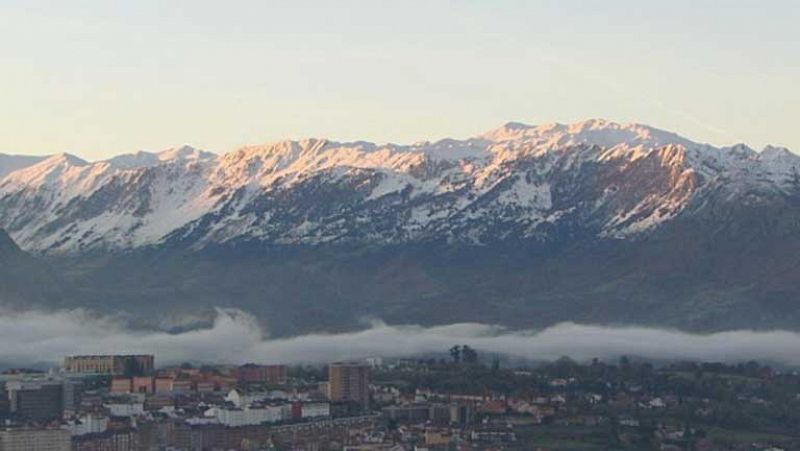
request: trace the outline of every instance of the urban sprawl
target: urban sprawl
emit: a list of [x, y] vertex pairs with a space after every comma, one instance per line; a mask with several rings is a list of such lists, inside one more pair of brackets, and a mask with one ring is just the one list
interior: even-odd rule
[[276, 364], [157, 366], [154, 355], [80, 355], [66, 357], [60, 368], [44, 371], [25, 369], [6, 370], [0, 377], [0, 451], [267, 450], [568, 450], [572, 449], [763, 450], [800, 449], [800, 375], [751, 362], [732, 365], [713, 363], [672, 363], [660, 365], [623, 358], [614, 362], [577, 363], [567, 358], [532, 366], [512, 365], [495, 358], [485, 363], [470, 346], [455, 346], [434, 359], [367, 359], [363, 361], [300, 366]]

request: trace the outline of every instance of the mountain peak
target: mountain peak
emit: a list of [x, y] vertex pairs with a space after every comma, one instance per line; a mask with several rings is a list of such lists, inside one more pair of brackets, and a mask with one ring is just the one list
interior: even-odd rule
[[499, 127], [490, 130], [478, 136], [478, 138], [485, 139], [491, 141], [505, 141], [514, 139], [522, 135], [527, 130], [534, 127], [534, 126], [519, 122], [512, 122], [514, 121], [505, 123]]
[[55, 164], [64, 164], [72, 166], [85, 166], [90, 164], [90, 163], [75, 155], [65, 152], [61, 152], [63, 153], [56, 154], [43, 161], [45, 162]]
[[67, 170], [71, 168], [88, 166], [90, 163], [75, 155], [68, 153], [58, 153], [45, 158], [34, 164], [20, 170], [20, 172], [25, 172], [38, 173], [49, 172], [55, 170]]
[[[763, 186], [765, 190], [785, 190], [800, 160], [784, 149], [768, 148], [761, 156], [745, 145], [719, 148], [696, 143], [673, 133], [641, 124], [591, 119], [579, 122], [532, 125], [512, 121], [475, 139], [444, 139], [412, 145], [337, 142], [313, 138], [247, 146], [219, 156], [185, 145], [156, 152], [139, 152], [92, 164], [64, 153], [5, 176], [0, 184], [0, 225], [8, 228], [23, 248], [52, 252], [103, 246], [119, 249], [155, 244], [190, 234], [201, 243], [256, 237], [264, 241], [309, 243], [355, 239], [348, 233], [359, 227], [342, 220], [344, 212], [358, 212], [357, 224], [366, 223], [362, 240], [410, 241], [432, 237], [473, 242], [488, 242], [505, 233], [527, 238], [543, 233], [542, 224], [557, 225], [583, 205], [604, 203], [604, 208], [583, 213], [598, 216], [591, 225], [611, 237], [638, 233], [670, 220], [692, 201], [699, 183], [719, 183], [734, 194], [741, 187]], [[68, 209], [75, 220], [68, 227], [57, 221]], [[591, 202], [573, 196], [558, 198], [569, 193], [592, 193]], [[395, 223], [381, 222], [389, 211]]]
[[765, 159], [792, 158], [800, 158], [800, 157], [792, 152], [786, 147], [767, 145], [760, 153], [760, 158]]
[[501, 128], [507, 130], [523, 130], [531, 127], [532, 126], [521, 122], [511, 121], [504, 123]]
[[139, 151], [135, 153], [120, 155], [104, 161], [114, 168], [121, 169], [131, 169], [142, 168], [175, 161], [197, 161], [216, 158], [215, 154], [197, 149], [189, 145], [184, 144], [180, 146], [170, 148], [157, 152]]
[[79, 174], [92, 164], [74, 155], [67, 153], [59, 153], [43, 159], [34, 164], [21, 168], [6, 175], [2, 180], [7, 187], [18, 186], [38, 186], [64, 182], [65, 177], [79, 177]]
[[674, 133], [637, 123], [629, 123], [625, 124], [604, 119], [597, 118], [567, 124], [557, 123], [550, 123], [534, 126], [516, 122], [510, 122], [478, 137], [495, 142], [519, 141], [547, 148], [555, 148], [579, 145], [595, 145], [605, 148], [613, 148], [621, 145], [630, 148], [639, 147], [656, 148], [672, 144], [681, 145], [687, 147], [695, 147], [700, 145]]
[[197, 160], [216, 157], [216, 155], [210, 152], [207, 152], [189, 145], [185, 144], [180, 146], [166, 149], [155, 154], [157, 155], [160, 161], [181, 160]]
[[747, 159], [755, 158], [758, 154], [754, 149], [743, 143], [738, 143], [731, 146], [724, 147], [720, 150], [722, 150], [740, 158]]

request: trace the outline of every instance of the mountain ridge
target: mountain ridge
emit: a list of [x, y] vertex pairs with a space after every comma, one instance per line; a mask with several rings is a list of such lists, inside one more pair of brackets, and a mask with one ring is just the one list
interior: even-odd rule
[[[74, 165], [97, 164], [107, 163], [124, 169], [128, 164], [127, 160], [143, 159], [147, 165], [170, 162], [177, 159], [204, 159], [219, 158], [249, 149], [272, 148], [289, 145], [316, 142], [330, 143], [344, 148], [358, 146], [374, 149], [417, 149], [436, 144], [443, 146], [448, 144], [476, 142], [482, 140], [494, 142], [514, 141], [521, 137], [534, 138], [549, 133], [561, 139], [550, 139], [548, 143], [551, 148], [582, 144], [594, 144], [607, 147], [608, 142], [615, 144], [622, 142], [638, 144], [647, 144], [651, 147], [658, 147], [668, 144], [680, 144], [686, 147], [703, 147], [711, 149], [726, 149], [745, 148], [755, 153], [760, 153], [743, 143], [738, 143], [728, 146], [717, 147], [707, 144], [692, 141], [678, 134], [637, 122], [623, 123], [602, 119], [590, 119], [572, 123], [562, 123], [556, 122], [534, 125], [511, 121], [473, 137], [463, 139], [445, 138], [434, 141], [422, 141], [412, 144], [379, 143], [367, 141], [339, 141], [318, 137], [309, 137], [294, 139], [284, 139], [258, 144], [245, 145], [221, 154], [200, 149], [188, 144], [168, 148], [158, 151], [140, 151], [119, 154], [102, 160], [89, 161], [71, 153], [60, 153], [43, 156], [0, 154], [0, 158], [19, 158], [23, 160], [15, 170], [31, 166], [49, 158], [70, 159]], [[767, 144], [761, 152], [797, 155], [786, 147]], [[598, 136], [615, 130], [619, 135], [615, 140], [607, 135], [599, 139], [590, 137], [593, 131]], [[619, 136], [626, 131], [642, 142], [637, 143]], [[0, 174], [1, 178], [12, 170]]]
[[[770, 146], [760, 153], [743, 144], [717, 148], [650, 127], [598, 121], [538, 126], [511, 123], [474, 138], [419, 143], [405, 146], [312, 139], [248, 146], [216, 156], [186, 146], [91, 164], [63, 154], [15, 171], [0, 180], [0, 224], [29, 256], [17, 248], [12, 266], [38, 268], [36, 280], [20, 285], [12, 276], [5, 286], [18, 286], [13, 299], [37, 299], [38, 305], [86, 308], [153, 321], [212, 315], [215, 307], [237, 307], [253, 313], [275, 335], [358, 329], [363, 318], [380, 318], [391, 323], [430, 325], [474, 321], [524, 328], [548, 326], [562, 321], [659, 326], [696, 331], [716, 331], [734, 328], [800, 329], [800, 158], [785, 149]], [[50, 287], [58, 293], [28, 291], [36, 287]]]
[[[597, 236], [622, 237], [650, 229], [680, 213], [696, 190], [710, 180], [723, 185], [751, 185], [778, 191], [785, 190], [797, 176], [800, 158], [785, 149], [768, 147], [763, 156], [743, 145], [720, 148], [693, 142], [674, 133], [639, 124], [623, 124], [598, 119], [569, 124], [526, 125], [513, 122], [467, 140], [446, 139], [412, 145], [376, 144], [365, 142], [340, 143], [324, 139], [286, 140], [265, 145], [247, 146], [219, 156], [186, 146], [157, 153], [135, 153], [93, 163], [66, 154], [56, 155], [10, 173], [0, 180], [0, 222], [26, 250], [38, 253], [77, 253], [96, 250], [125, 250], [180, 241], [199, 249], [211, 243], [259, 239], [276, 243], [322, 243], [351, 240], [375, 243], [388, 243], [440, 239], [479, 243], [486, 242], [487, 227], [470, 227], [477, 215], [493, 223], [500, 213], [508, 217], [503, 234], [538, 239], [543, 229], [572, 213], [579, 205], [562, 205], [553, 189], [575, 189], [573, 175], [590, 170], [604, 171], [603, 179], [581, 189], [605, 189], [592, 194], [593, 202], [618, 204], [616, 212], [609, 211]], [[370, 223], [371, 216], [393, 214], [395, 224], [371, 223], [360, 236], [350, 237], [355, 225], [346, 222]], [[639, 174], [642, 190], [616, 178], [646, 171], [664, 183], [656, 186]], [[338, 206], [324, 206], [304, 197], [306, 192], [335, 196]], [[30, 213], [30, 204], [36, 205], [38, 214]], [[306, 211], [297, 211], [297, 205], [305, 205]], [[622, 184], [626, 191], [615, 195]]]

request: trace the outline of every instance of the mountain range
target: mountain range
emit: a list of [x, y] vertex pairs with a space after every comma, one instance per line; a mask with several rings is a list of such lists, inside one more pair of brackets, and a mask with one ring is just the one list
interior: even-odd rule
[[490, 322], [515, 327], [545, 326], [560, 321], [657, 325], [707, 331], [736, 327], [800, 329], [800, 158], [785, 148], [769, 146], [758, 152], [743, 144], [719, 148], [651, 127], [596, 119], [572, 124], [527, 125], [512, 122], [472, 138], [401, 145], [307, 139], [244, 147], [219, 156], [186, 145], [159, 152], [140, 152], [91, 163], [69, 153], [36, 158], [0, 154], [0, 227], [11, 237], [0, 239], [0, 262], [7, 267], [27, 267], [25, 280], [3, 282], [16, 300], [29, 290], [35, 303], [126, 312], [137, 318], [155, 318], [172, 326], [205, 319], [214, 306], [235, 306], [256, 313], [274, 334], [354, 328], [369, 317], [404, 323], [438, 324], [459, 321]]

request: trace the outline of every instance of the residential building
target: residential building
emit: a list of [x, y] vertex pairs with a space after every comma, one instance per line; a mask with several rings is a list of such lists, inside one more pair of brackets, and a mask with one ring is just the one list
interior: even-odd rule
[[122, 377], [114, 377], [111, 382], [110, 391], [113, 393], [128, 393], [132, 392], [132, 378]]
[[274, 406], [247, 407], [242, 409], [238, 408], [234, 409], [216, 408], [213, 413], [216, 417], [220, 424], [231, 427], [236, 427], [278, 422], [290, 419], [291, 415], [291, 405], [278, 405]]
[[96, 434], [104, 432], [108, 429], [109, 422], [109, 418], [108, 416], [95, 413], [90, 413], [71, 420], [66, 422], [65, 428], [69, 430], [72, 436], [80, 436], [90, 434]]
[[67, 429], [53, 428], [11, 428], [0, 430], [0, 451], [71, 451], [71, 446], [70, 433]]
[[113, 403], [105, 404], [105, 406], [113, 417], [127, 417], [140, 416], [145, 413], [143, 402], [133, 402], [127, 403], [119, 402], [117, 403]]
[[364, 410], [368, 409], [369, 405], [369, 376], [370, 368], [368, 365], [359, 363], [334, 363], [329, 365], [329, 397], [332, 402], [345, 402], [357, 404]]
[[244, 383], [261, 383], [275, 385], [282, 385], [287, 383], [287, 367], [284, 365], [263, 365], [247, 364], [238, 368], [239, 382]]
[[326, 402], [308, 402], [302, 403], [301, 410], [301, 418], [306, 419], [317, 418], [330, 416], [330, 404]]
[[94, 373], [124, 375], [129, 376], [147, 374], [153, 371], [154, 365], [154, 355], [84, 355], [82, 356], [70, 356], [65, 358], [64, 363], [64, 371], [71, 373]]
[[138, 433], [134, 430], [110, 430], [105, 432], [83, 435], [73, 439], [73, 444], [72, 451], [134, 451], [139, 449]]
[[63, 404], [64, 398], [62, 381], [10, 381], [5, 384], [8, 397], [10, 414], [19, 419], [34, 421], [47, 421], [61, 418], [63, 413]]
[[[384, 407], [382, 410], [382, 414], [386, 419], [404, 423], [423, 423], [429, 419], [431, 410], [431, 406], [425, 403], [421, 403], [417, 404], [409, 404]], [[449, 412], [448, 410], [447, 417], [449, 421]]]
[[76, 413], [83, 399], [85, 389], [85, 385], [81, 380], [65, 379], [62, 385], [62, 406], [63, 414], [68, 415], [72, 415]]
[[154, 378], [147, 376], [132, 377], [131, 389], [133, 393], [142, 393], [149, 394], [154, 392]]

